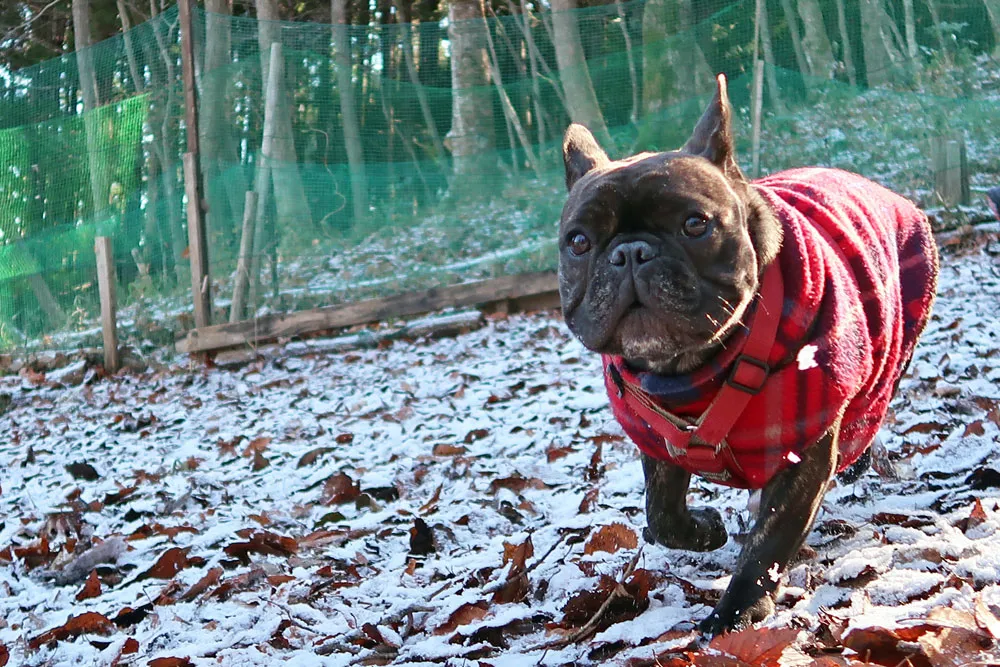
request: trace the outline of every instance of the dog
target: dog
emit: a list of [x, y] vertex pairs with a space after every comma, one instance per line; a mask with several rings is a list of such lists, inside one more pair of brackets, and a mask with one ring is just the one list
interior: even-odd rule
[[646, 540], [671, 548], [708, 552], [725, 544], [728, 536], [720, 514], [712, 508], [688, 508], [685, 498], [692, 473], [732, 487], [761, 490], [759, 509], [730, 582], [713, 611], [698, 626], [708, 636], [746, 627], [771, 615], [777, 583], [809, 533], [831, 478], [866, 456], [930, 313], [936, 289], [938, 266], [937, 251], [926, 216], [909, 201], [860, 176], [826, 168], [794, 169], [749, 182], [736, 163], [726, 78], [719, 75], [715, 94], [686, 144], [678, 151], [639, 154], [612, 162], [584, 126], [573, 124], [566, 131], [563, 148], [568, 196], [560, 221], [559, 289], [564, 318], [571, 332], [589, 349], [602, 355], [605, 383], [615, 417], [640, 450], [645, 478]]

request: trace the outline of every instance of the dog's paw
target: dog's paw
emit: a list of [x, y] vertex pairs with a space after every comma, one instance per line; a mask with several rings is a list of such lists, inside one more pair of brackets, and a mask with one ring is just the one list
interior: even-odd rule
[[675, 519], [666, 520], [662, 517], [647, 516], [647, 526], [643, 532], [644, 539], [649, 543], [655, 543], [670, 548], [701, 552], [714, 550], [723, 546], [728, 541], [728, 535], [720, 513], [713, 508], [689, 509], [689, 520], [681, 522]]
[[724, 598], [708, 617], [699, 623], [699, 631], [708, 636], [713, 637], [728, 632], [741, 630], [767, 618], [774, 612], [775, 606], [772, 597], [765, 595], [750, 605], [740, 608], [727, 604], [728, 600]]

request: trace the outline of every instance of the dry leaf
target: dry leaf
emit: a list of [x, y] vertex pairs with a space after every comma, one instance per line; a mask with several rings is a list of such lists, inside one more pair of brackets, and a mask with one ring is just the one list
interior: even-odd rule
[[[799, 633], [797, 629], [790, 628], [782, 629], [771, 629], [767, 628], [751, 629], [729, 633], [715, 637], [710, 643], [709, 648], [737, 661], [734, 666], [761, 667], [779, 667], [781, 657], [785, 649], [794, 643]], [[695, 665], [704, 666], [716, 665], [720, 662], [712, 662], [719, 658], [706, 653], [698, 656]]]
[[485, 617], [488, 612], [488, 604], [484, 601], [479, 601], [474, 603], [466, 603], [462, 605], [449, 615], [448, 620], [433, 631], [434, 635], [444, 635], [453, 632], [459, 627], [472, 623]]
[[355, 482], [346, 474], [341, 472], [330, 476], [323, 484], [323, 490], [320, 501], [323, 505], [330, 505], [341, 504], [353, 501], [361, 495], [360, 485]]
[[616, 522], [602, 527], [588, 539], [583, 552], [587, 555], [599, 552], [615, 553], [622, 548], [633, 549], [638, 546], [638, 537], [632, 529], [621, 523]]
[[249, 457], [253, 455], [262, 453], [271, 442], [271, 437], [261, 436], [250, 441], [244, 449], [242, 455], [245, 457]]
[[414, 526], [410, 528], [410, 548], [409, 553], [412, 555], [422, 556], [435, 552], [434, 538], [432, 529], [422, 518], [416, 518]]
[[225, 547], [224, 552], [228, 555], [239, 559], [245, 564], [250, 563], [249, 554], [254, 553], [269, 555], [290, 556], [298, 551], [298, 544], [294, 538], [283, 536], [267, 531], [257, 531], [252, 534], [247, 542], [236, 542]]
[[65, 624], [49, 630], [33, 638], [28, 640], [28, 647], [35, 650], [46, 644], [85, 634], [109, 635], [116, 629], [114, 623], [102, 614], [95, 612], [85, 612], [79, 615], [69, 617]]
[[493, 480], [489, 486], [489, 492], [494, 495], [499, 489], [504, 488], [519, 493], [527, 488], [537, 489], [540, 490], [549, 488], [543, 481], [537, 478], [526, 478], [518, 474], [512, 476]]
[[335, 451], [335, 449], [331, 447], [320, 447], [309, 451], [300, 458], [296, 467], [299, 468], [315, 463], [319, 457], [331, 452]]
[[150, 660], [147, 664], [148, 667], [194, 667], [194, 665], [188, 657], [163, 657]]
[[75, 599], [79, 601], [100, 596], [102, 592], [101, 583], [96, 570], [92, 570], [85, 583], [83, 588], [76, 595]]
[[190, 563], [187, 557], [187, 550], [181, 548], [175, 547], [169, 549], [161, 555], [153, 567], [138, 577], [139, 580], [148, 578], [165, 579], [171, 579], [180, 571], [188, 567]]
[[444, 443], [440, 443], [435, 445], [432, 451], [434, 456], [440, 456], [444, 457], [462, 455], [468, 452], [466, 447], [458, 445], [452, 445]]
[[0, 667], [4, 667], [8, 664], [9, 658], [9, 651], [4, 643], [0, 643]]
[[214, 567], [209, 570], [201, 579], [190, 587], [179, 599], [182, 601], [191, 601], [206, 591], [211, 587], [217, 584], [223, 572], [223, 568], [219, 567]]
[[76, 462], [65, 466], [67, 471], [69, 472], [74, 479], [82, 479], [86, 481], [95, 481], [101, 478], [100, 476], [94, 467], [88, 463], [84, 462]]

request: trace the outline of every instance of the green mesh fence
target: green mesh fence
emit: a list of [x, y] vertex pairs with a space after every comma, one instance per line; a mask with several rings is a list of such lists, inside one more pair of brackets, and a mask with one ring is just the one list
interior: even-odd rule
[[[399, 14], [353, 13], [358, 25], [259, 21], [195, 11], [195, 41], [202, 167], [215, 322], [228, 320], [242, 233], [246, 192], [259, 193], [248, 316], [352, 301], [439, 285], [556, 267], [555, 231], [564, 193], [559, 140], [571, 118], [586, 118], [613, 156], [682, 144], [712, 91], [715, 72], [729, 75], [742, 165], [751, 165], [750, 94], [754, 48], [755, 2], [648, 0], [609, 4], [557, 14], [537, 6], [492, 2], [482, 20], [437, 20], [401, 24]], [[177, 11], [173, 7], [150, 21], [83, 51], [13, 72], [0, 71], [0, 351], [16, 348], [71, 348], [98, 344], [98, 303], [93, 241], [97, 234], [113, 236], [122, 332], [126, 341], [142, 347], [167, 346], [192, 323], [182, 156], [186, 149]], [[926, 1], [778, 0], [765, 2], [758, 56], [765, 61], [761, 172], [805, 164], [831, 165], [859, 172], [937, 208], [929, 144], [935, 136], [962, 136], [966, 140], [973, 191], [1000, 183], [1000, 8], [996, 0]], [[100, 107], [85, 112], [80, 92], [91, 69]], [[271, 44], [279, 43], [281, 77], [270, 77]], [[562, 57], [575, 39], [583, 62]], [[472, 43], [474, 68], [455, 52]], [[599, 105], [596, 112], [585, 103], [588, 85]], [[457, 120], [452, 110], [465, 104], [474, 111]], [[463, 82], [453, 77], [453, 67], [473, 75]], [[958, 213], [976, 216], [977, 204]], [[265, 156], [265, 123], [271, 131]]]

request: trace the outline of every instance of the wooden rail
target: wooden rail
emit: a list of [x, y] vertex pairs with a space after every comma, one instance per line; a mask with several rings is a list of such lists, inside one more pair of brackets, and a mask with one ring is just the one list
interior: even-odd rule
[[276, 314], [236, 323], [221, 324], [192, 330], [176, 344], [177, 351], [184, 353], [199, 353], [246, 345], [252, 345], [279, 338], [296, 336], [320, 331], [337, 329], [399, 317], [421, 314], [449, 307], [463, 307], [515, 300], [522, 301], [532, 307], [550, 307], [558, 304], [558, 279], [554, 271], [516, 275], [425, 290], [363, 301], [341, 306], [328, 306], [286, 314]]

